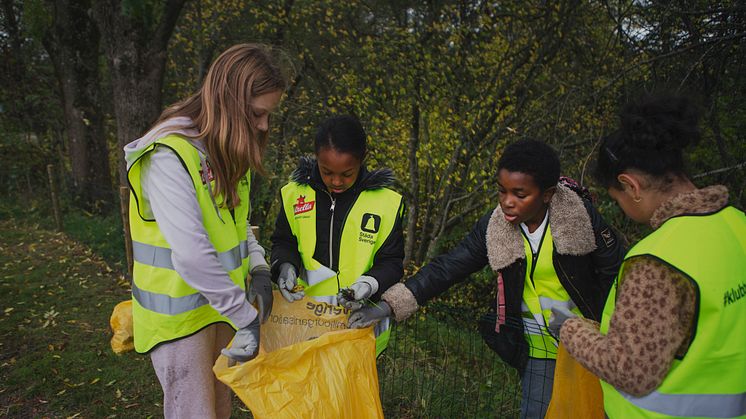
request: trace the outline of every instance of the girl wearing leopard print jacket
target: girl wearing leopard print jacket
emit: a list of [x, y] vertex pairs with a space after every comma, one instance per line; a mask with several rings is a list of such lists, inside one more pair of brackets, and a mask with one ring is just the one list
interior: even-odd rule
[[697, 114], [684, 98], [659, 96], [646, 98], [624, 108], [620, 130], [603, 140], [598, 155], [597, 177], [628, 217], [639, 223], [648, 224], [655, 230], [628, 251], [600, 323], [588, 319], [576, 318], [567, 320], [561, 328], [560, 336], [569, 353], [601, 379], [606, 414], [611, 418], [712, 417], [746, 417], [746, 261], [746, 218], [743, 212], [728, 205], [728, 191], [723, 185], [696, 188], [683, 172], [683, 148], [698, 139]]

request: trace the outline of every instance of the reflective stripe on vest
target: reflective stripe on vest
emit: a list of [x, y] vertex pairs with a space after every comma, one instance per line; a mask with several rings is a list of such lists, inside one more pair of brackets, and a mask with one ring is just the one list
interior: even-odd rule
[[655, 391], [643, 397], [636, 397], [626, 394], [621, 395], [630, 402], [641, 408], [662, 413], [668, 416], [689, 417], [734, 418], [741, 417], [746, 414], [746, 393], [734, 394], [691, 394], [681, 395], [665, 394]]
[[[674, 416], [685, 417], [746, 418], [746, 319], [746, 293], [740, 298], [732, 298], [746, 288], [746, 215], [731, 206], [713, 214], [697, 216], [678, 216], [670, 219], [631, 249], [625, 257], [618, 277], [622, 277], [627, 260], [641, 256], [655, 258], [680, 272], [694, 283], [698, 299], [694, 336], [684, 357], [674, 360], [665, 378], [655, 391], [643, 397], [633, 397], [602, 381], [605, 409], [609, 418], [662, 418]], [[606, 302], [601, 324], [601, 333], [607, 333], [616, 300], [617, 279]]]
[[[171, 249], [133, 241], [133, 258], [135, 261], [146, 265], [168, 269], [174, 269], [171, 257]], [[248, 258], [248, 242], [244, 240], [235, 247], [227, 251], [218, 253], [217, 257], [227, 272], [241, 267], [243, 259]]]
[[178, 156], [192, 179], [202, 214], [203, 225], [219, 261], [234, 284], [244, 289], [249, 265], [247, 242], [247, 219], [249, 211], [249, 181], [248, 174], [238, 183], [237, 192], [242, 202], [231, 211], [218, 205], [222, 201], [222, 197], [211, 198], [214, 185], [205, 157], [191, 144], [179, 136], [168, 136], [158, 140], [144, 150], [128, 169], [128, 178], [131, 190], [130, 209], [130, 228], [133, 241], [133, 253], [134, 259], [132, 293], [133, 297], [133, 323], [135, 350], [141, 353], [148, 352], [160, 343], [175, 340], [192, 334], [212, 323], [223, 322], [231, 324], [229, 320], [213, 309], [202, 295], [186, 283], [174, 269], [170, 247], [160, 231], [143, 196], [140, 175], [143, 161], [158, 147], [168, 147]]
[[178, 315], [200, 307], [208, 303], [207, 299], [202, 295], [197, 293], [175, 298], [166, 294], [162, 294], [145, 291], [140, 289], [133, 282], [132, 287], [132, 296], [143, 308], [157, 313], [169, 315]]
[[[340, 289], [349, 286], [371, 268], [376, 254], [393, 230], [401, 207], [402, 198], [400, 194], [386, 188], [362, 191], [345, 216], [339, 240], [338, 273], [313, 258], [316, 246], [317, 234], [332, 234], [332, 228], [317, 232], [316, 227], [316, 191], [309, 185], [290, 182], [282, 188], [281, 192], [285, 214], [292, 232], [298, 242], [298, 248], [304, 268], [299, 282], [307, 286], [305, 293], [317, 300], [336, 305], [336, 296]], [[385, 349], [389, 336], [388, 329], [389, 321], [385, 318], [376, 329], [377, 335], [376, 341], [377, 355]], [[329, 237], [330, 247], [335, 242], [335, 238]]]
[[529, 344], [529, 356], [534, 358], [551, 359], [556, 359], [558, 342], [550, 333], [547, 328], [551, 318], [553, 307], [567, 309], [580, 316], [580, 312], [560, 282], [553, 265], [553, 244], [550, 225], [547, 223], [539, 248], [535, 262], [529, 241], [523, 236], [527, 263], [522, 305], [522, 315], [525, 336]]

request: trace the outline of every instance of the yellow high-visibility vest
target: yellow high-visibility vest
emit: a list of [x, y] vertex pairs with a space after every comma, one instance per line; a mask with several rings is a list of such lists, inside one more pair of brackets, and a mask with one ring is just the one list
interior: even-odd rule
[[[317, 234], [331, 234], [331, 231], [316, 232], [316, 191], [309, 185], [291, 182], [282, 188], [281, 193], [284, 205], [284, 210], [292, 233], [296, 238], [303, 266], [300, 281], [306, 287], [305, 294], [326, 301], [334, 298], [341, 288], [349, 287], [358, 278], [372, 267], [376, 253], [392, 232], [401, 210], [402, 195], [387, 188], [361, 191], [344, 219], [339, 247], [338, 272], [313, 258], [316, 245]], [[386, 346], [390, 330], [386, 329], [378, 335], [376, 343], [378, 355]], [[333, 243], [333, 238], [329, 237], [329, 243]]]
[[134, 344], [137, 352], [146, 353], [159, 344], [188, 336], [213, 323], [224, 322], [236, 328], [227, 318], [218, 313], [198, 291], [188, 285], [174, 269], [171, 260], [171, 249], [154, 220], [142, 201], [141, 164], [158, 147], [168, 147], [178, 155], [193, 181], [198, 202], [202, 212], [204, 227], [221, 263], [234, 283], [244, 289], [249, 267], [247, 236], [247, 219], [249, 212], [249, 174], [243, 177], [239, 183], [237, 191], [241, 202], [233, 211], [218, 205], [222, 201], [222, 197], [211, 198], [211, 191], [215, 190], [214, 180], [209, 180], [209, 173], [204, 173], [205, 156], [181, 136], [171, 135], [156, 141], [142, 152], [128, 170], [128, 177], [131, 191], [129, 216], [134, 258], [132, 291]]
[[533, 358], [550, 359], [556, 359], [558, 342], [548, 331], [547, 327], [550, 319], [552, 307], [564, 308], [582, 317], [581, 313], [559, 280], [553, 264], [553, 242], [551, 234], [551, 226], [547, 223], [535, 261], [529, 241], [523, 235], [527, 263], [522, 302], [522, 318], [524, 326], [524, 334], [529, 344], [529, 356]]
[[[620, 278], [627, 260], [641, 256], [653, 257], [672, 267], [690, 279], [697, 290], [696, 324], [693, 338], [683, 359], [675, 359], [661, 385], [651, 393], [642, 397], [634, 397], [618, 390], [602, 380], [605, 411], [610, 418], [663, 418], [676, 417], [699, 418], [745, 418], [746, 412], [746, 215], [733, 207], [727, 207], [714, 214], [679, 216], [668, 220], [629, 251], [620, 270]], [[601, 324], [601, 333], [607, 333], [610, 319], [614, 311], [617, 286], [615, 282], [605, 306]]]

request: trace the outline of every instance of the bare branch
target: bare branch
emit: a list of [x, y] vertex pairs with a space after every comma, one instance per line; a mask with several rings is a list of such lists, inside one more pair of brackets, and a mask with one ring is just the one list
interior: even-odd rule
[[692, 179], [702, 178], [703, 177], [725, 172], [746, 167], [746, 161], [740, 163], [735, 165], [706, 172], [702, 173], [692, 176]]

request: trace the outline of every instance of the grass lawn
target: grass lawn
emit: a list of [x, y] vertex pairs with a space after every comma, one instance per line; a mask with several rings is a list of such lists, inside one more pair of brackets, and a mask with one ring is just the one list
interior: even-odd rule
[[[66, 234], [52, 232], [48, 218], [34, 216], [16, 217], [3, 210], [0, 216], [0, 417], [30, 417], [141, 418], [162, 416], [161, 391], [148, 357], [132, 353], [115, 355], [110, 348], [109, 318], [115, 304], [129, 298], [129, 284], [122, 276], [122, 251], [121, 224], [113, 217], [94, 217], [70, 213], [65, 218]], [[379, 375], [384, 411], [387, 417], [405, 418], [422, 417], [512, 417], [517, 414], [520, 392], [516, 373], [500, 361], [483, 343], [471, 324], [445, 321], [429, 314], [416, 316], [393, 329], [389, 348], [379, 359]], [[251, 417], [237, 398], [234, 402], [234, 417]]]
[[60, 233], [55, 233], [11, 220], [2, 220], [0, 228], [0, 354], [0, 416], [19, 417], [137, 417], [160, 416], [161, 391], [147, 357], [130, 353], [119, 356], [112, 352], [109, 345], [110, 336], [109, 317], [115, 304], [129, 297], [128, 283], [89, 249]]

